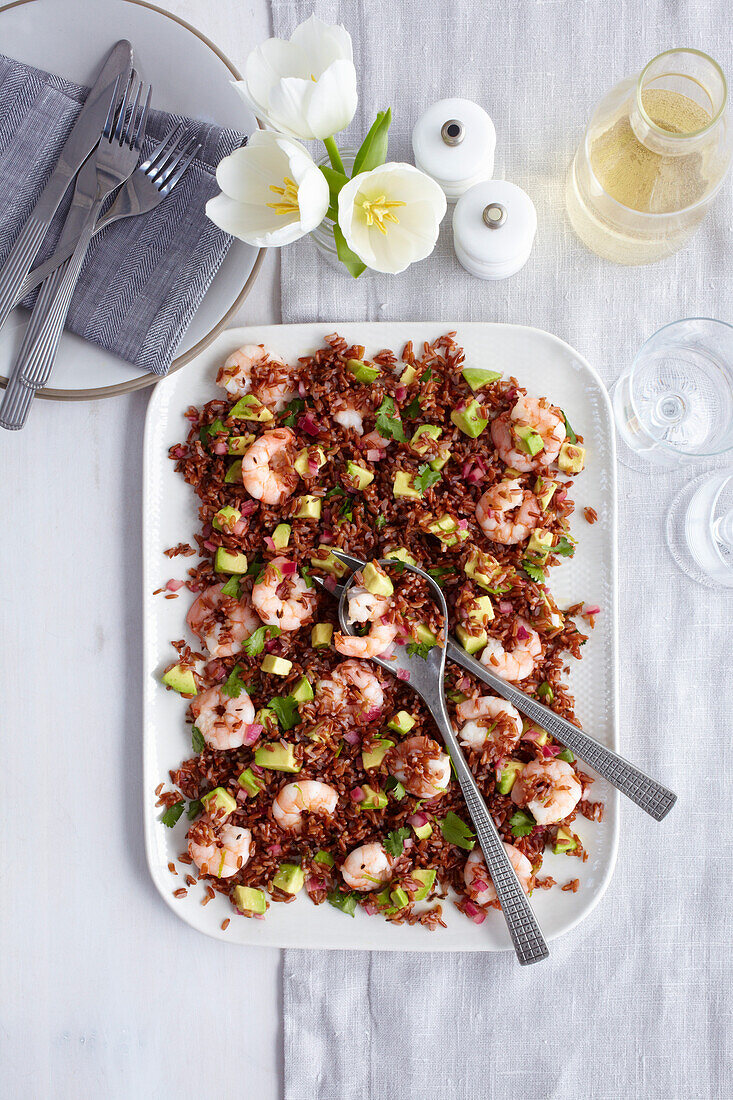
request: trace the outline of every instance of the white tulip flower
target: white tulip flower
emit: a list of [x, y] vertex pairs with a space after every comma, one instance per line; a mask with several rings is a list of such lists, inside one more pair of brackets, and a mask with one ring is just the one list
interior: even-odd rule
[[217, 167], [216, 178], [223, 193], [208, 201], [205, 214], [221, 229], [251, 245], [262, 247], [279, 247], [299, 239], [318, 226], [325, 216], [329, 205], [329, 188], [324, 176], [317, 167], [309, 153], [300, 143], [270, 131], [255, 131], [247, 145], [224, 158]]
[[338, 197], [338, 224], [350, 249], [370, 268], [384, 273], [397, 274], [414, 262], [426, 258], [432, 251], [438, 238], [439, 226], [447, 207], [445, 194], [435, 181], [412, 165], [400, 163], [386, 163], [368, 172], [360, 173], [342, 187]]
[[246, 63], [245, 79], [233, 84], [261, 121], [276, 130], [295, 138], [325, 140], [350, 124], [357, 106], [356, 77], [350, 35], [343, 26], [327, 24], [313, 16], [297, 27], [289, 41], [275, 38], [269, 39], [250, 53]]

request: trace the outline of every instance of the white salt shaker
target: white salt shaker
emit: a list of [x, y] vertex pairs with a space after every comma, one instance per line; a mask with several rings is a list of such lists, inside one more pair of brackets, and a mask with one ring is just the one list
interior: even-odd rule
[[494, 124], [488, 114], [477, 104], [469, 100], [458, 98], [449, 98], [434, 103], [420, 116], [413, 130], [412, 141], [415, 165], [435, 180], [441, 186], [449, 203], [454, 203], [471, 187], [480, 181], [490, 179], [493, 173], [496, 136]]
[[453, 236], [456, 255], [465, 270], [483, 279], [503, 279], [515, 274], [523, 267], [530, 255], [537, 227], [536, 211], [533, 202], [521, 188], [510, 182], [493, 180], [477, 184], [464, 194], [457, 203], [453, 215]]

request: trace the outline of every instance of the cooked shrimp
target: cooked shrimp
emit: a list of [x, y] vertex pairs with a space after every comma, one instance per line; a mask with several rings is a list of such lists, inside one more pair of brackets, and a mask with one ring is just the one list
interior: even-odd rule
[[270, 561], [261, 576], [252, 588], [252, 605], [263, 622], [287, 632], [297, 630], [311, 618], [316, 604], [315, 590], [307, 587], [305, 580], [295, 571], [295, 564], [281, 555]]
[[518, 621], [519, 626], [516, 643], [510, 651], [506, 651], [498, 640], [490, 637], [480, 657], [480, 662], [496, 674], [509, 681], [520, 681], [531, 675], [537, 659], [542, 653], [542, 644], [538, 634], [521, 617]]
[[[262, 346], [249, 344], [242, 347], [229, 356], [217, 374], [217, 384], [223, 387], [231, 397], [240, 398], [251, 392], [267, 407], [276, 412], [281, 410], [294, 395], [291, 386], [291, 371], [281, 358]], [[257, 374], [262, 375], [262, 382], [257, 379]], [[269, 370], [260, 369], [268, 366]]]
[[528, 763], [516, 780], [512, 788], [511, 797], [514, 802], [529, 809], [538, 825], [547, 825], [562, 821], [574, 810], [582, 795], [582, 786], [571, 766], [567, 762], [560, 760], [545, 761], [534, 760]]
[[302, 829], [302, 816], [305, 812], [317, 814], [321, 816], [332, 816], [338, 801], [337, 790], [325, 783], [313, 780], [303, 780], [286, 784], [278, 793], [273, 802], [272, 808], [275, 819], [280, 827], [291, 832], [299, 833]]
[[389, 600], [385, 597], [373, 594], [363, 587], [354, 585], [348, 592], [348, 619], [350, 623], [359, 622], [376, 621], [386, 612], [389, 606]]
[[244, 487], [251, 497], [269, 505], [281, 504], [292, 495], [298, 480], [298, 473], [293, 467], [296, 437], [290, 428], [278, 428], [266, 432], [252, 443], [242, 458], [241, 476]]
[[373, 623], [368, 633], [363, 636], [352, 636], [337, 632], [334, 636], [334, 645], [337, 651], [348, 657], [361, 658], [370, 658], [385, 653], [394, 640], [398, 632], [398, 627], [392, 623]]
[[346, 858], [340, 869], [345, 882], [351, 889], [361, 891], [371, 891], [390, 880], [392, 873], [393, 860], [379, 843], [371, 842], [354, 849]]
[[217, 584], [206, 588], [194, 601], [187, 615], [187, 622], [193, 633], [197, 635], [212, 657], [224, 657], [239, 653], [244, 642], [262, 623], [253, 610], [249, 596], [244, 595], [238, 600], [234, 597], [222, 596], [223, 584]]
[[254, 722], [255, 710], [250, 696], [244, 690], [238, 698], [226, 697], [218, 686], [213, 686], [194, 698], [190, 706], [191, 714], [206, 743], [210, 748], [221, 751], [239, 748], [243, 745], [246, 727]]
[[447, 754], [442, 752], [438, 743], [426, 736], [413, 736], [407, 738], [389, 752], [387, 759], [388, 768], [392, 776], [402, 782], [408, 792], [416, 797], [423, 799], [430, 799], [444, 794], [450, 780], [450, 760]]
[[[566, 435], [564, 422], [558, 411], [549, 407], [540, 400], [526, 396], [521, 396], [514, 405], [510, 413], [503, 413], [492, 422], [491, 429], [492, 439], [501, 459], [509, 466], [521, 472], [528, 472], [541, 466], [548, 466], [556, 460]], [[528, 426], [543, 439], [543, 448], [534, 456], [517, 449], [516, 429], [521, 426]]]
[[[476, 508], [476, 518], [484, 533], [495, 542], [507, 545], [514, 544], [527, 538], [541, 517], [541, 510], [535, 494], [528, 490], [524, 490], [519, 479], [506, 479], [484, 492], [478, 502]], [[506, 513], [515, 513], [509, 519]]]
[[[497, 894], [486, 865], [482, 851], [477, 847], [469, 855], [464, 868], [464, 881], [469, 890], [471, 896], [479, 905], [485, 905], [497, 900]], [[532, 865], [525, 855], [513, 845], [503, 841], [503, 845], [524, 892], [529, 895], [532, 876]]]
[[196, 821], [189, 833], [188, 852], [201, 873], [214, 875], [218, 878], [226, 878], [237, 873], [249, 860], [252, 847], [252, 835], [249, 829], [233, 825], [226, 825], [216, 828], [204, 820]]
[[[520, 740], [523, 728], [522, 719], [516, 708], [506, 701], [494, 696], [485, 696], [480, 698], [465, 700], [456, 707], [456, 716], [462, 724], [458, 733], [461, 744], [476, 751], [480, 751], [488, 745], [494, 745], [502, 754], [510, 751]], [[497, 726], [497, 720], [501, 720], [499, 728], [491, 728]]]
[[350, 406], [345, 406], [332, 412], [333, 419], [344, 429], [352, 429], [359, 435], [363, 435], [363, 414], [358, 410]]
[[339, 665], [332, 673], [330, 679], [323, 679], [318, 682], [317, 689], [318, 698], [324, 709], [330, 713], [345, 714], [356, 720], [367, 718], [382, 709], [384, 704], [384, 695], [380, 681], [370, 667], [357, 660], [347, 660]]

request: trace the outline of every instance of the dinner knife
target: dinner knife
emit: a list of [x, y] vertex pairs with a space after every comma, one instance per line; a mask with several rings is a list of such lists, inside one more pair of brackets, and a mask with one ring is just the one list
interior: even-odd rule
[[132, 67], [132, 45], [126, 40], [119, 40], [110, 51], [94, 84], [89, 92], [62, 150], [55, 168], [13, 246], [0, 272], [0, 328], [16, 302], [18, 293], [38, 251], [49, 226], [70, 183], [98, 142], [116, 86], [124, 87]]

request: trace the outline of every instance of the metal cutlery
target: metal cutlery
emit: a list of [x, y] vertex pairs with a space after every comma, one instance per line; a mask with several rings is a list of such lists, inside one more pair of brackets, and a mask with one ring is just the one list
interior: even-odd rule
[[[55, 272], [45, 283], [39, 295], [14, 368], [19, 373], [22, 384], [33, 391], [44, 386], [51, 372], [58, 343], [99, 212], [106, 198], [132, 174], [138, 161], [146, 127], [151, 93], [149, 86], [145, 94], [133, 70], [126, 85], [120, 106], [116, 109], [116, 96], [109, 109], [96, 151], [83, 165], [78, 175], [69, 215], [77, 243], [64, 270]], [[22, 427], [25, 419], [19, 416], [18, 389], [13, 393], [7, 393], [0, 408], [0, 421], [4, 427], [15, 429]]]
[[17, 298], [18, 292], [47, 231], [53, 217], [70, 183], [97, 143], [111, 105], [115, 102], [116, 88], [127, 80], [132, 67], [132, 46], [125, 40], [121, 40], [111, 50], [89, 94], [63, 147], [57, 164], [13, 246], [0, 272], [0, 328], [5, 321]]
[[[401, 671], [409, 674], [409, 685], [425, 702], [444, 740], [475, 829], [519, 962], [524, 965], [539, 961], [549, 956], [549, 951], [538, 923], [504, 848], [502, 841], [471, 770], [466, 762], [446, 710], [443, 686], [446, 656], [448, 610], [442, 591], [429, 575], [417, 567], [405, 565], [405, 569], [418, 575], [427, 583], [443, 617], [443, 645], [434, 645], [425, 657], [409, 656], [405, 647], [398, 647], [388, 661], [377, 656], [369, 659], [395, 676]], [[349, 589], [354, 582], [354, 574], [341, 588], [338, 612], [342, 632], [351, 635], [355, 633], [347, 614]], [[391, 559], [382, 559], [379, 564], [383, 566], [395, 565]]]
[[[466, 652], [449, 634], [447, 641], [447, 657], [483, 682], [527, 717], [536, 722], [560, 743], [568, 748], [620, 791], [656, 820], [661, 821], [676, 802], [677, 795], [641, 771], [628, 761], [553, 711], [493, 672]], [[352, 570], [363, 568], [364, 562], [335, 548], [332, 552]], [[322, 578], [313, 574], [313, 579], [340, 600], [346, 585], [325, 586]]]

